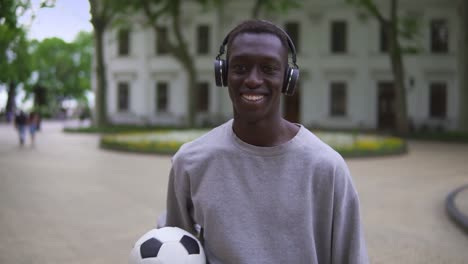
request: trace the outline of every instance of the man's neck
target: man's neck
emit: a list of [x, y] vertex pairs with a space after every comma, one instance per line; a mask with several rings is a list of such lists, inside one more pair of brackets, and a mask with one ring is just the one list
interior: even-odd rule
[[268, 147], [276, 146], [284, 143], [292, 139], [296, 135], [300, 127], [282, 118], [277, 119], [272, 121], [264, 120], [257, 122], [252, 122], [252, 123], [242, 120], [234, 118], [233, 126], [233, 130], [237, 137], [238, 137], [243, 141], [249, 144], [257, 146]]

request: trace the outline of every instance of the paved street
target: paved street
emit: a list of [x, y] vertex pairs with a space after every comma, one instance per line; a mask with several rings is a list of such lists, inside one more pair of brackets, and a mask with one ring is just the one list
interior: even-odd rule
[[[166, 156], [137, 155], [112, 152], [98, 149], [98, 137], [94, 135], [65, 134], [61, 132], [61, 123], [46, 122], [37, 137], [36, 145], [19, 148], [15, 132], [11, 126], [0, 124], [0, 264], [72, 264], [77, 263], [94, 264], [126, 263], [132, 243], [142, 234], [155, 225], [157, 216], [164, 209], [167, 178], [170, 167], [170, 158]], [[468, 237], [446, 217], [444, 206], [445, 195], [456, 188], [468, 183], [468, 145], [410, 142], [410, 154], [404, 156], [347, 160], [360, 196], [368, 249], [372, 263], [403, 263], [420, 264], [435, 263], [460, 264], [468, 262]]]

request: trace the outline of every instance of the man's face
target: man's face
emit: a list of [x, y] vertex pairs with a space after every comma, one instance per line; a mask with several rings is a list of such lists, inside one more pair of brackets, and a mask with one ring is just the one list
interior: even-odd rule
[[235, 118], [241, 119], [250, 122], [256, 122], [273, 117], [280, 114], [279, 108], [281, 91], [285, 70], [287, 63], [287, 51], [277, 36], [267, 33], [241, 33], [234, 38], [229, 49], [228, 68], [228, 80], [229, 94], [233, 105]]

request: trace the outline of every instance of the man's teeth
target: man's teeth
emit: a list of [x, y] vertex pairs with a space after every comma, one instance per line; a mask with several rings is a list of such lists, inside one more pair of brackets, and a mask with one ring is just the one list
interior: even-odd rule
[[261, 95], [254, 95], [242, 94], [242, 97], [247, 100], [252, 101], [256, 101], [260, 100], [265, 96]]

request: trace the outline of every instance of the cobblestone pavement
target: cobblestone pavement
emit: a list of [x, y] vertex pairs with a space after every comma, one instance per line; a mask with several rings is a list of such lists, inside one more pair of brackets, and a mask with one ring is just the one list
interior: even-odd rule
[[[117, 153], [97, 149], [98, 138], [94, 135], [65, 134], [61, 132], [61, 123], [46, 122], [37, 137], [36, 146], [19, 147], [15, 133], [11, 125], [0, 124], [0, 264], [71, 264], [80, 263], [93, 264], [126, 263], [132, 243], [142, 234], [155, 225], [158, 214], [164, 210], [167, 177], [170, 167], [170, 157]], [[444, 205], [445, 196], [454, 189], [468, 182], [468, 145], [411, 142], [409, 155], [393, 157], [348, 160], [361, 200], [363, 221], [371, 263], [446, 263], [455, 264], [468, 262], [468, 236], [450, 221], [445, 212]]]

